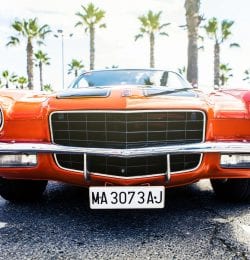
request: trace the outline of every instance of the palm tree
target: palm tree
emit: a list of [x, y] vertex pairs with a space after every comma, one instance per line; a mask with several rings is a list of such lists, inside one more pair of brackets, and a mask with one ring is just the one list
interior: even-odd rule
[[[231, 27], [233, 26], [234, 22], [229, 20], [223, 20], [220, 24], [216, 17], [214, 17], [207, 21], [209, 22], [204, 27], [208, 37], [214, 41], [214, 85], [219, 86], [220, 82], [220, 47], [232, 34]], [[233, 43], [229, 45], [231, 46], [229, 47], [239, 47], [239, 44], [235, 43]]]
[[116, 69], [120, 66], [118, 65], [112, 65], [111, 67], [107, 66], [106, 65], [105, 69]]
[[233, 76], [232, 72], [232, 68], [229, 67], [229, 64], [220, 64], [220, 85], [223, 86], [228, 82], [229, 78]]
[[[10, 83], [14, 84], [13, 85], [17, 83], [18, 79], [18, 76], [17, 75], [12, 73], [9, 79]], [[17, 89], [17, 86], [16, 87]]]
[[95, 7], [93, 3], [89, 3], [86, 7], [82, 5], [82, 11], [84, 12], [77, 12], [76, 14], [80, 19], [81, 20], [77, 22], [75, 26], [83, 26], [85, 30], [85, 32], [89, 32], [90, 38], [90, 70], [94, 70], [95, 58], [95, 32], [97, 24], [100, 28], [106, 28], [106, 24], [105, 23], [101, 23], [103, 19], [105, 16], [105, 11]]
[[243, 80], [248, 82], [249, 84], [250, 82], [250, 69], [248, 69], [244, 71], [244, 76]]
[[7, 46], [14, 46], [20, 43], [20, 37], [26, 38], [27, 42], [26, 46], [27, 58], [27, 67], [28, 83], [28, 87], [29, 89], [33, 89], [33, 42], [36, 38], [38, 44], [42, 44], [45, 37], [50, 31], [51, 33], [49, 26], [46, 24], [40, 27], [37, 21], [37, 17], [36, 18], [27, 20], [23, 19], [22, 21], [18, 20], [15, 20], [11, 26], [18, 33], [14, 36], [10, 36], [10, 40], [7, 44]]
[[2, 72], [2, 76], [5, 82], [2, 86], [5, 86], [5, 88], [9, 88], [10, 84], [8, 83], [15, 83], [17, 80], [17, 75], [16, 75], [13, 73], [9, 74], [11, 73], [7, 70], [5, 70]]
[[68, 64], [69, 68], [68, 70], [68, 74], [70, 74], [74, 72], [74, 76], [77, 77], [78, 75], [79, 69], [80, 71], [83, 67], [84, 69], [84, 65], [83, 65], [81, 60], [73, 59], [72, 59], [71, 63]]
[[4, 78], [5, 84], [1, 85], [4, 86], [6, 86], [4, 87], [9, 88], [9, 72], [10, 71], [6, 70], [2, 72], [2, 77]]
[[36, 66], [40, 67], [39, 68], [40, 87], [40, 90], [43, 91], [43, 65], [50, 65], [49, 61], [50, 59], [47, 54], [48, 53], [45, 53], [40, 50], [35, 53], [36, 62]]
[[187, 80], [193, 84], [197, 84], [198, 82], [198, 39], [199, 37], [198, 30], [201, 20], [202, 20], [200, 15], [199, 17], [200, 0], [185, 0], [186, 19], [186, 23], [188, 34], [188, 55], [187, 76]]
[[24, 84], [27, 84], [28, 82], [27, 78], [23, 76], [19, 76], [21, 77], [18, 77], [17, 83], [18, 82], [20, 88], [23, 89], [24, 88]]
[[185, 74], [186, 76], [187, 71], [185, 66], [183, 66], [177, 69], [178, 73], [184, 76]]
[[4, 86], [7, 88], [9, 88], [10, 74], [8, 70], [4, 70], [2, 73], [2, 76], [5, 82], [3, 85]]
[[45, 84], [44, 87], [44, 91], [51, 92], [53, 92], [52, 86], [49, 84]]
[[157, 32], [161, 35], [163, 35], [167, 36], [169, 35], [165, 32], [161, 30], [167, 26], [171, 24], [169, 23], [160, 24], [160, 17], [162, 13], [161, 11], [157, 13], [153, 13], [150, 9], [147, 14], [142, 16], [138, 17], [139, 21], [141, 22], [140, 33], [135, 36], [135, 41], [144, 36], [145, 34], [149, 36], [150, 46], [150, 67], [154, 69], [155, 63], [154, 53], [155, 45], [155, 39]]

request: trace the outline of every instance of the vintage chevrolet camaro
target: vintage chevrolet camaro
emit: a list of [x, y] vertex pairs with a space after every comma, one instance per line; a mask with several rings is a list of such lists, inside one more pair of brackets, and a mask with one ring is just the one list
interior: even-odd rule
[[31, 200], [40, 198], [46, 187], [48, 180], [60, 181], [89, 188], [90, 207], [94, 209], [103, 208], [164, 208], [165, 189], [189, 184], [204, 179], [210, 179], [215, 193], [219, 198], [236, 201], [248, 200], [250, 196], [250, 89], [227, 89], [215, 91], [206, 94], [198, 88], [194, 88], [178, 74], [172, 71], [149, 69], [118, 69], [85, 72], [77, 78], [67, 90], [51, 94], [18, 90], [0, 90], [0, 194], [4, 199], [12, 201]]

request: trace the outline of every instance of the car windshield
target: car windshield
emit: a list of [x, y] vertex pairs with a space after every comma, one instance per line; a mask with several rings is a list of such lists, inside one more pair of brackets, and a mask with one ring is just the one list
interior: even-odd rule
[[146, 87], [153, 86], [160, 86], [169, 87], [174, 89], [191, 88], [191, 85], [187, 82], [179, 75], [176, 73], [171, 71], [157, 70], [103, 70], [101, 71], [95, 71], [87, 72], [82, 75], [76, 79], [70, 87], [76, 89], [80, 88], [93, 87], [114, 86], [119, 85], [133, 85], [148, 86]]

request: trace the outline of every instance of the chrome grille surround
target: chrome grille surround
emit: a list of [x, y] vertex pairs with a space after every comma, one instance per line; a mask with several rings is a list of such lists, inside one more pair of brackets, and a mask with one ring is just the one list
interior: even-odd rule
[[[52, 141], [53, 143], [62, 145], [80, 147], [113, 148], [124, 149], [146, 147], [156, 147], [162, 145], [179, 145], [205, 142], [205, 128], [206, 116], [204, 112], [199, 110], [145, 110], [109, 111], [89, 110], [87, 111], [57, 111], [50, 114], [50, 126]], [[64, 155], [54, 154], [55, 161], [60, 168], [78, 172], [84, 172], [78, 167], [71, 165], [77, 163], [83, 164], [83, 157], [69, 154], [67, 159]], [[164, 175], [162, 165], [156, 173], [143, 171], [143, 173], [126, 176], [122, 174], [110, 174], [107, 169], [100, 172], [94, 167], [92, 174], [124, 178], [134, 178]], [[194, 170], [198, 168], [202, 160], [202, 154], [191, 155], [187, 154], [182, 154], [183, 158], [189, 157], [196, 161], [180, 170], [178, 165], [176, 169], [171, 170], [171, 174], [186, 172]], [[110, 158], [104, 155], [98, 158], [94, 155], [88, 159], [104, 164], [100, 159], [112, 161], [115, 157]], [[166, 163], [163, 159], [165, 154], [157, 156], [145, 156], [146, 161], [158, 160], [162, 157], [162, 163]], [[180, 155], [171, 155], [171, 163], [176, 164], [180, 159]], [[86, 140], [86, 132], [92, 134], [94, 131], [94, 137], [97, 136], [97, 141], [92, 139]], [[74, 133], [78, 139], [82, 132], [85, 139], [79, 140], [72, 138]], [[156, 163], [145, 163], [144, 167], [155, 167]], [[58, 124], [57, 128], [60, 136], [64, 138], [59, 139], [55, 129], [56, 120]], [[139, 142], [134, 141], [134, 133], [136, 137], [143, 135]], [[119, 142], [118, 136], [123, 133], [122, 137], [125, 142]], [[117, 118], [121, 120], [112, 120], [107, 122], [107, 118]], [[87, 120], [79, 120], [83, 114]], [[188, 165], [188, 162], [183, 160], [182, 165]], [[112, 136], [118, 132], [118, 134], [112, 141]], [[125, 159], [125, 167], [127, 170], [127, 159]], [[72, 157], [74, 160], [68, 163], [63, 161], [70, 161]], [[159, 136], [163, 139], [155, 140]], [[130, 167], [136, 167], [133, 163]], [[79, 158], [76, 161], [73, 157]], [[88, 129], [88, 123], [90, 123], [90, 127]], [[79, 167], [83, 170], [83, 165]], [[116, 130], [125, 130], [120, 132]], [[64, 127], [63, 131], [60, 127]], [[112, 133], [109, 137], [108, 133]]]

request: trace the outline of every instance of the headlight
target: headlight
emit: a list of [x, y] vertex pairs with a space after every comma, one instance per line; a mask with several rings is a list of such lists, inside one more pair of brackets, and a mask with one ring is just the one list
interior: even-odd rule
[[220, 166], [223, 168], [250, 168], [250, 154], [222, 154], [221, 157], [220, 162]]
[[5, 155], [7, 154], [1, 155], [0, 153], [0, 167], [33, 167], [37, 165], [37, 156], [33, 154], [34, 155], [24, 154], [11, 154]]

